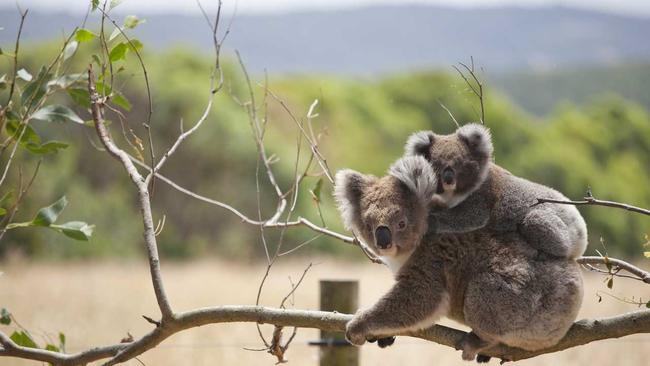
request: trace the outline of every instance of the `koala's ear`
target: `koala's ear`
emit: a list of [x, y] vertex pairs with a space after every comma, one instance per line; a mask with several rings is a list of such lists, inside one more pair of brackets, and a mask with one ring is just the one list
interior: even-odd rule
[[491, 139], [491, 135], [489, 129], [480, 124], [474, 123], [467, 124], [457, 129], [456, 133], [460, 140], [465, 143], [473, 154], [483, 158], [488, 159], [492, 157], [493, 147]]
[[429, 162], [423, 156], [409, 156], [397, 160], [389, 169], [389, 174], [400, 180], [413, 192], [417, 195], [418, 199], [426, 202], [430, 201], [436, 191], [437, 181], [434, 171]]
[[352, 170], [346, 169], [337, 172], [335, 177], [334, 196], [337, 202], [338, 208], [342, 216], [345, 228], [352, 231], [360, 220], [360, 201], [366, 188], [375, 178], [371, 176], [367, 176]]
[[405, 156], [423, 156], [426, 160], [431, 160], [431, 153], [430, 149], [434, 142], [435, 138], [433, 131], [419, 131], [409, 136], [405, 145]]

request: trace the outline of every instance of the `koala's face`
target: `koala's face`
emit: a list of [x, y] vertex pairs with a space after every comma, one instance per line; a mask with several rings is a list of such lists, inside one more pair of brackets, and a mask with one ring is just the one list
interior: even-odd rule
[[406, 154], [413, 156], [422, 156], [428, 160], [432, 166], [437, 177], [437, 185], [433, 200], [435, 206], [448, 208], [456, 206], [484, 182], [486, 178], [493, 151], [489, 129], [477, 124], [467, 124], [458, 129], [455, 133], [448, 135], [437, 135], [429, 131], [416, 133], [409, 138], [406, 147]]
[[391, 167], [389, 176], [378, 178], [348, 170], [337, 172], [335, 193], [346, 227], [351, 230], [369, 247], [379, 256], [398, 256], [405, 253], [410, 253], [419, 243], [427, 228], [428, 207], [435, 187], [435, 177], [431, 168], [427, 161], [420, 157], [414, 157], [401, 159]]

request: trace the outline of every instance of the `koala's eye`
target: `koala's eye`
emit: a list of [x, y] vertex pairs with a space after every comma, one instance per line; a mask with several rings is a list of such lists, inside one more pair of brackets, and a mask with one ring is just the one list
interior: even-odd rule
[[406, 224], [405, 220], [401, 220], [398, 224], [398, 229], [400, 230], [404, 230], [406, 228]]

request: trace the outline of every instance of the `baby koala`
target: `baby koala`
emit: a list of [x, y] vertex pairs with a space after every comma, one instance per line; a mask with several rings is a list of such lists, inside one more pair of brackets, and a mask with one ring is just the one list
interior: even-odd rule
[[[358, 311], [346, 327], [346, 338], [355, 345], [361, 345], [366, 341], [431, 327], [441, 316], [446, 316], [473, 328], [456, 346], [463, 351], [463, 359], [473, 360], [481, 351], [500, 343], [529, 350], [542, 349], [556, 344], [565, 334], [576, 317], [582, 298], [583, 286], [578, 263], [565, 258], [550, 257], [540, 260], [535, 249], [517, 232], [496, 232], [484, 228], [469, 233], [439, 234], [429, 228], [429, 224], [435, 224], [434, 219], [427, 219], [430, 202], [438, 186], [432, 167], [422, 156], [400, 158], [391, 168], [387, 176], [379, 178], [348, 170], [338, 172], [336, 176], [335, 195], [346, 227], [351, 230], [374, 252], [387, 262], [395, 274], [396, 284], [368, 310]], [[480, 360], [485, 362], [489, 357], [481, 356]], [[506, 360], [509, 355], [499, 355]]]
[[524, 239], [537, 250], [550, 256], [574, 259], [582, 255], [587, 247], [587, 231], [585, 222], [576, 207], [569, 205], [547, 204], [535, 205], [537, 198], [568, 200], [565, 196], [552, 188], [515, 176], [492, 162], [493, 149], [489, 130], [480, 124], [468, 124], [459, 128], [455, 133], [448, 135], [437, 135], [430, 131], [418, 132], [409, 137], [405, 149], [405, 156], [423, 156], [435, 170], [438, 181], [432, 201], [432, 212], [437, 220], [437, 232], [442, 233], [452, 233], [467, 232], [485, 227], [497, 231], [516, 231], [523, 235]]

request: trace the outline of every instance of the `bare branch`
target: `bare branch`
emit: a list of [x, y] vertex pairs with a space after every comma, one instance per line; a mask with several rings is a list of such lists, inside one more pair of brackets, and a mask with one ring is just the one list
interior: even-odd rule
[[457, 128], [460, 128], [460, 125], [450, 110], [439, 100], [438, 101], [439, 105], [446, 111], [451, 118], [455, 124]]
[[[5, 335], [0, 332], [0, 343], [5, 348], [0, 351], [0, 356], [9, 356], [48, 362], [59, 365], [77, 365], [115, 356], [104, 365], [112, 365], [134, 358], [157, 345], [174, 334], [189, 329], [209, 324], [243, 322], [252, 322], [304, 328], [314, 328], [330, 331], [344, 331], [346, 324], [353, 316], [332, 312], [281, 309], [255, 306], [219, 306], [221, 307], [204, 308], [177, 314], [167, 326], [157, 327], [135, 342], [95, 348], [75, 354], [65, 354], [18, 346]], [[602, 339], [617, 338], [633, 334], [650, 332], [650, 310], [641, 310], [606, 318], [576, 321], [562, 340], [554, 346], [543, 350], [531, 351], [507, 347], [503, 345], [481, 352], [486, 355], [512, 361], [534, 357], [543, 354], [556, 352]], [[466, 333], [456, 329], [439, 325], [435, 325], [422, 331], [400, 334], [432, 341], [452, 348]], [[391, 336], [391, 334], [377, 336]]]
[[160, 270], [160, 262], [159, 258], [149, 195], [148, 187], [144, 180], [131, 160], [129, 155], [114, 144], [104, 123], [103, 112], [103, 107], [104, 100], [100, 97], [95, 88], [92, 64], [90, 64], [88, 71], [88, 88], [91, 101], [91, 110], [93, 119], [97, 134], [100, 140], [108, 153], [120, 162], [126, 170], [131, 180], [137, 188], [139, 199], [139, 205], [143, 219], [144, 229], [144, 236], [148, 257], [153, 285], [157, 301], [162, 314], [163, 321], [173, 318], [173, 312], [165, 291]]
[[20, 17], [21, 17], [20, 21], [17, 35], [15, 43], [13, 58], [13, 71], [12, 82], [11, 80], [9, 95], [3, 111], [9, 106], [14, 93], [17, 74], [18, 55], [19, 51], [20, 42], [22, 31], [26, 17], [28, 13], [28, 8], [24, 12], [20, 12]]
[[469, 79], [461, 69], [454, 65], [451, 65], [463, 79], [467, 85], [474, 94], [478, 98], [480, 106], [480, 120], [481, 124], [485, 124], [484, 92], [482, 83], [476, 74], [473, 57], [470, 57], [471, 62], [470, 67], [460, 61], [459, 64], [470, 75], [474, 82], [474, 84]]
[[[109, 15], [102, 7], [96, 7], [102, 14], [102, 28], [103, 24], [104, 18], [108, 19], [125, 39], [136, 56], [143, 72], [148, 101], [148, 107], [146, 120], [142, 123], [147, 132], [151, 159], [151, 171], [153, 174], [153, 170], [156, 165], [156, 162], [151, 131], [151, 119], [153, 112], [153, 101], [147, 69], [140, 53], [135, 45], [118, 24]], [[155, 183], [154, 180], [151, 180], [152, 190]], [[103, 28], [101, 34], [103, 40]], [[103, 6], [106, 7], [106, 1]], [[109, 61], [109, 65], [113, 66]], [[112, 77], [112, 71], [111, 73], [111, 79]]]
[[[576, 261], [581, 264], [586, 265], [594, 265], [598, 264], [607, 265], [611, 267], [616, 267], [624, 270], [634, 275], [639, 280], [645, 283], [650, 284], [650, 273], [622, 260], [617, 259], [604, 256], [585, 256], [577, 259]], [[603, 273], [613, 274], [611, 270]]]
[[541, 198], [537, 198], [537, 202], [533, 206], [546, 203], [566, 204], [579, 206], [580, 205], [590, 205], [612, 207], [617, 208], [650, 216], [650, 210], [634, 206], [628, 204], [611, 201], [599, 200], [594, 197], [590, 196], [585, 196], [582, 201], [570, 201], [560, 200]]
[[[197, 0], [198, 5], [206, 19], [207, 22], [211, 29], [213, 38], [213, 45], [215, 52], [215, 63], [210, 78], [210, 89], [208, 102], [201, 117], [197, 121], [192, 128], [180, 134], [174, 143], [165, 153], [158, 162], [158, 163], [150, 172], [146, 179], [147, 184], [163, 166], [169, 157], [174, 154], [177, 149], [183, 141], [197, 130], [207, 118], [213, 106], [214, 97], [223, 85], [223, 72], [220, 66], [220, 52], [223, 40], [220, 43], [217, 37], [222, 4], [219, 0], [217, 13], [214, 24], [210, 21], [199, 1]], [[217, 74], [219, 74], [219, 79], [218, 84], [215, 84]]]

